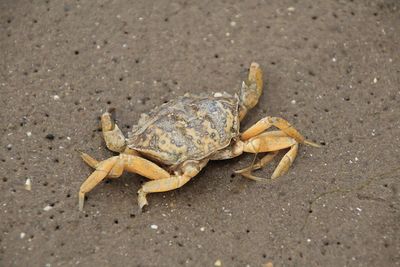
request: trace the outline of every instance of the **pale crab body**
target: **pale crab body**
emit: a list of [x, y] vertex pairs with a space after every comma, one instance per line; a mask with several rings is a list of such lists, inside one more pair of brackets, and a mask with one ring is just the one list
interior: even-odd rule
[[[138, 202], [140, 211], [147, 203], [146, 195], [150, 193], [163, 192], [179, 188], [199, 173], [209, 160], [218, 160], [236, 157], [245, 152], [254, 154], [261, 153], [267, 153], [264, 157], [254, 164], [237, 172], [248, 178], [258, 181], [266, 180], [252, 175], [252, 171], [261, 168], [273, 159], [281, 149], [289, 149], [280, 162], [271, 177], [273, 179], [286, 173], [296, 157], [299, 143], [318, 146], [314, 143], [306, 140], [298, 131], [285, 120], [277, 117], [265, 117], [245, 131], [240, 134], [240, 121], [244, 118], [248, 111], [256, 105], [262, 92], [263, 85], [261, 69], [257, 63], [252, 63], [249, 70], [248, 79], [243, 82], [239, 95], [231, 95], [227, 93], [216, 93], [210, 96], [204, 95], [197, 96], [188, 94], [166, 103], [141, 116], [139, 122], [133, 126], [127, 138], [113, 121], [109, 112], [104, 113], [101, 118], [103, 135], [108, 148], [121, 154], [99, 162], [85, 153], [80, 154], [83, 160], [95, 170], [80, 187], [79, 196], [79, 209], [83, 209], [85, 194], [90, 191], [105, 178], [118, 178], [125, 171], [139, 174], [152, 180], [145, 183], [138, 192]], [[266, 131], [273, 126], [279, 129], [274, 131]]]
[[145, 157], [174, 169], [180, 164], [188, 160], [201, 160], [209, 157], [216, 152], [230, 145], [231, 140], [238, 137], [240, 124], [238, 115], [239, 109], [239, 97], [230, 95], [217, 93], [211, 96], [204, 96], [186, 95], [170, 102], [166, 103], [155, 109], [146, 115], [142, 115], [138, 125], [133, 126], [132, 131], [128, 134], [127, 143], [128, 148], [139, 152]]

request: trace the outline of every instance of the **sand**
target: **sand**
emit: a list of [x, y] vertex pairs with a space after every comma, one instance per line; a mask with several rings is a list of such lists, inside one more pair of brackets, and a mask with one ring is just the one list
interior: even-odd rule
[[[398, 1], [217, 1], [68, 1], [5, 1], [0, 1], [0, 93], [1, 144], [0, 152], [0, 266], [230, 266], [364, 266], [400, 266], [399, 196], [400, 114], [400, 6]], [[252, 163], [253, 155], [245, 155], [228, 161], [212, 162], [185, 186], [175, 191], [150, 195], [148, 208], [144, 214], [137, 214], [137, 191], [146, 179], [135, 174], [125, 174], [119, 179], [107, 180], [90, 192], [83, 212], [78, 212], [77, 195], [79, 187], [92, 170], [80, 158], [77, 150], [82, 150], [100, 160], [115, 155], [106, 149], [99, 127], [99, 116], [109, 107], [115, 107], [117, 121], [125, 135], [144, 112], [185, 93], [237, 92], [252, 60], [258, 62], [265, 72], [265, 89], [257, 107], [252, 110], [242, 124], [244, 130], [264, 116], [278, 116], [287, 119], [306, 136], [322, 145], [320, 149], [301, 145], [298, 156], [288, 174], [271, 183], [256, 183], [232, 172]], [[256, 173], [262, 177], [269, 178], [278, 161]]]

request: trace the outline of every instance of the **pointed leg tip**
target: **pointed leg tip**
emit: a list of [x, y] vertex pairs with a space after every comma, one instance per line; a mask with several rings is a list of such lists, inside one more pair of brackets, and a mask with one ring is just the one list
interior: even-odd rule
[[319, 148], [322, 146], [314, 142], [307, 140], [305, 140], [304, 143], [311, 146]]
[[79, 202], [79, 211], [83, 211], [83, 202]]
[[[271, 177], [271, 180], [273, 180], [281, 176], [282, 176], [287, 173], [288, 170], [280, 169], [276, 169], [273, 173]], [[279, 165], [278, 166], [279, 168]]]
[[238, 173], [244, 177], [248, 179], [253, 180], [257, 182], [261, 182], [265, 183], [269, 181], [270, 180], [265, 178], [254, 176], [252, 173], [252, 169], [250, 168], [245, 168], [247, 169], [238, 170], [240, 171], [235, 171], [235, 173]]
[[234, 173], [237, 174], [241, 174], [245, 172], [246, 170], [247, 172], [247, 168], [243, 168], [245, 169], [235, 170], [234, 169]]
[[79, 211], [83, 211], [85, 196], [84, 194], [80, 192], [79, 195]]
[[143, 212], [143, 208], [147, 205], [148, 205], [148, 202], [146, 198], [146, 194], [141, 188], [138, 192], [138, 200], [139, 212], [141, 213]]
[[141, 202], [141, 203], [138, 204], [138, 212], [139, 214], [144, 213], [145, 209], [145, 208], [148, 204], [146, 200], [146, 203]]
[[284, 175], [288, 172], [288, 168], [287, 170], [279, 170], [278, 172], [274, 172], [271, 177], [271, 180], [273, 180], [280, 177]]

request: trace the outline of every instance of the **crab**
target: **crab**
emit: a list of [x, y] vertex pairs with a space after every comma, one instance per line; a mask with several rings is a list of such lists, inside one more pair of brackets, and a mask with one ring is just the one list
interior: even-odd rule
[[[267, 180], [253, 175], [252, 171], [262, 168], [274, 158], [280, 150], [289, 149], [283, 157], [272, 174], [271, 180], [285, 174], [294, 161], [298, 151], [299, 144], [305, 144], [317, 147], [320, 145], [305, 139], [289, 122], [281, 118], [268, 116], [263, 118], [244, 132], [240, 132], [240, 123], [250, 109], [256, 105], [262, 93], [263, 87], [262, 71], [259, 64], [253, 62], [250, 66], [247, 80], [243, 81], [239, 94], [231, 95], [227, 93], [216, 93], [210, 96], [202, 95], [197, 96], [188, 94], [166, 103], [154, 109], [147, 114], [142, 114], [137, 124], [133, 128], [126, 139], [123, 134], [112, 118], [112, 111], [105, 112], [101, 117], [102, 130], [106, 146], [111, 150], [120, 154], [99, 162], [88, 154], [81, 152], [82, 159], [95, 170], [82, 184], [79, 191], [79, 209], [83, 210], [85, 195], [105, 178], [119, 178], [124, 171], [138, 174], [152, 180], [143, 184], [138, 193], [139, 212], [148, 203], [147, 198], [148, 193], [164, 192], [180, 188], [200, 172], [210, 160], [222, 160], [237, 157], [245, 152], [255, 154], [268, 152], [257, 162], [243, 169], [235, 171], [247, 178], [258, 181]], [[266, 131], [273, 126], [278, 130]]]

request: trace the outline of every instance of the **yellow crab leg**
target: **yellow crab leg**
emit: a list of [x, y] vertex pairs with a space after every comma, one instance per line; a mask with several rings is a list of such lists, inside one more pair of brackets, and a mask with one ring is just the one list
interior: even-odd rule
[[275, 151], [287, 148], [292, 146], [298, 142], [296, 140], [292, 138], [287, 136], [281, 137], [273, 137], [262, 135], [260, 135], [252, 138], [244, 143], [243, 151], [245, 152], [254, 153], [266, 152]]
[[[124, 170], [124, 162], [120, 160], [118, 160], [112, 168], [106, 178], [117, 178], [121, 176]], [[96, 169], [99, 163], [99, 161], [98, 161], [89, 155], [83, 152], [79, 152], [81, 153], [81, 158], [91, 167]]]
[[259, 169], [263, 167], [273, 160], [275, 157], [279, 152], [280, 151], [274, 151], [269, 153], [262, 158], [256, 163], [249, 166], [240, 170], [236, 170], [235, 173], [237, 173], [241, 174], [245, 176], [245, 173], [251, 173], [251, 171]]
[[313, 142], [306, 140], [290, 123], [283, 119], [278, 117], [265, 117], [252, 126], [241, 135], [241, 140], [247, 140], [263, 132], [269, 128], [274, 126], [281, 130], [287, 135], [295, 139], [299, 143], [304, 143], [316, 147], [320, 147], [319, 145]]
[[237, 172], [248, 178], [255, 180], [263, 180], [262, 178], [256, 177], [251, 174], [252, 170], [260, 168], [272, 160], [280, 149], [290, 148], [278, 165], [273, 174], [271, 178], [272, 179], [276, 178], [286, 173], [293, 162], [297, 154], [298, 148], [298, 142], [294, 139], [292, 137], [286, 136], [286, 133], [279, 131], [272, 131], [270, 132], [265, 132], [254, 137], [244, 142], [243, 149], [244, 152], [256, 153], [269, 152], [274, 152], [269, 154], [260, 160], [256, 165], [247, 167], [247, 168], [237, 171]]
[[[79, 151], [81, 157], [84, 161], [87, 164], [91, 167], [93, 168], [97, 168], [96, 167], [99, 162], [99, 161], [95, 159], [86, 153], [78, 150], [78, 153]], [[122, 154], [125, 154], [139, 156], [139, 152], [138, 154], [136, 151], [128, 149], [125, 149], [124, 153]]]
[[101, 162], [96, 166], [96, 170], [89, 176], [81, 186], [79, 192], [79, 209], [81, 210], [83, 209], [84, 201], [85, 194], [90, 191], [107, 176], [110, 171], [117, 161], [119, 157], [115, 156]]
[[89, 192], [106, 177], [113, 178], [117, 178], [121, 176], [124, 170], [142, 175], [150, 179], [165, 179], [170, 177], [169, 173], [154, 163], [150, 161], [135, 155], [121, 154], [118, 156], [112, 157], [106, 160], [99, 162], [88, 155], [82, 152], [82, 157], [85, 162], [96, 169], [85, 181], [80, 187], [79, 196], [79, 209], [82, 210], [84, 203], [84, 195]]
[[289, 168], [293, 163], [297, 155], [298, 149], [298, 144], [296, 144], [291, 147], [291, 148], [284, 156], [276, 168], [271, 177], [271, 179], [274, 179], [287, 173], [287, 172]]
[[146, 182], [138, 192], [138, 200], [139, 210], [141, 211], [144, 206], [148, 204], [146, 196], [148, 193], [163, 192], [173, 190], [178, 188], [182, 186], [188, 182], [191, 178], [198, 174], [203, 167], [207, 164], [208, 160], [204, 160], [199, 162], [197, 161], [188, 161], [183, 164], [182, 168], [183, 174], [179, 175], [175, 175], [165, 179], [160, 179]]
[[80, 151], [80, 155], [81, 157], [84, 161], [86, 163], [91, 167], [93, 168], [97, 168], [96, 167], [99, 162], [100, 161], [98, 161], [89, 155], [85, 153]]
[[[280, 151], [271, 151], [256, 163], [249, 166], [240, 170], [235, 171], [235, 173], [237, 173], [241, 174], [246, 177], [254, 180], [258, 180], [258, 177], [256, 177], [250, 174], [254, 170], [255, 170], [259, 169], [271, 162], [279, 152]], [[261, 134], [256, 137], [257, 138], [261, 138], [273, 140], [273, 137], [283, 137], [287, 136], [284, 132], [280, 131], [269, 131]], [[260, 179], [265, 180], [264, 178], [260, 178]]]

